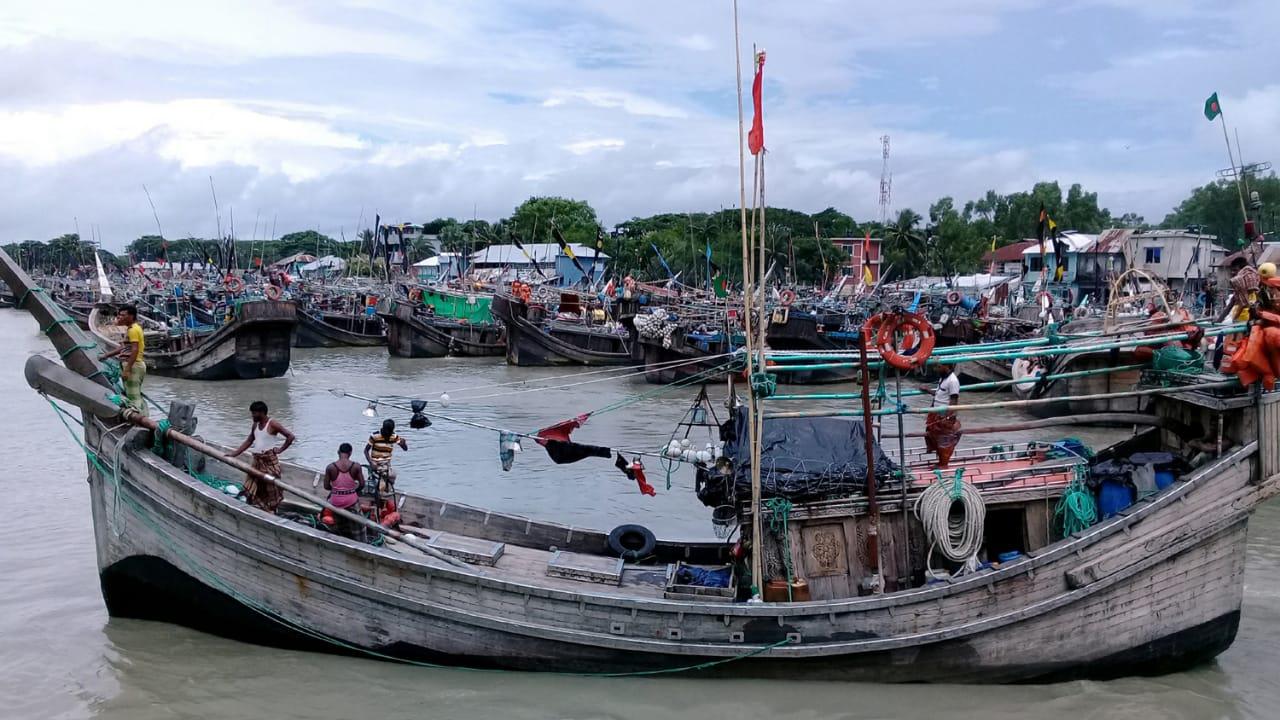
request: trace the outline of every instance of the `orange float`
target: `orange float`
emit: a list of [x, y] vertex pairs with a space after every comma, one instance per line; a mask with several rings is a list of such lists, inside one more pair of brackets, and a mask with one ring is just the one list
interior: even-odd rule
[[[931, 354], [936, 344], [936, 337], [932, 326], [926, 317], [917, 313], [899, 313], [888, 315], [880, 322], [875, 344], [881, 358], [892, 366], [901, 370], [912, 370], [923, 366]], [[904, 353], [897, 345], [897, 339], [900, 335], [905, 346], [914, 348], [908, 353]]]

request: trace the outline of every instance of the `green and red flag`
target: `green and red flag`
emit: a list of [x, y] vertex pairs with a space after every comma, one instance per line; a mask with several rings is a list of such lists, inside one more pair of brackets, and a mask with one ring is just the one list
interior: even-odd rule
[[1215, 92], [1206, 99], [1204, 107], [1204, 114], [1207, 120], [1211, 121], [1218, 117], [1221, 113], [1221, 109], [1217, 93]]

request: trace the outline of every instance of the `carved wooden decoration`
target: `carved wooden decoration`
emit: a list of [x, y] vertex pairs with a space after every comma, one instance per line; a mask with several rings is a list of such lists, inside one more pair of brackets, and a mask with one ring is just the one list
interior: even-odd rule
[[805, 552], [804, 556], [805, 570], [808, 577], [817, 577], [848, 574], [848, 563], [846, 555], [844, 529], [841, 523], [803, 527], [802, 532]]

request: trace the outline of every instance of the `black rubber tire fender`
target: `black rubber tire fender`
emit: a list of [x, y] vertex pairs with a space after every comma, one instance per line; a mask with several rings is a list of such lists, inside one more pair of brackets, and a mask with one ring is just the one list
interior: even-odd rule
[[641, 525], [635, 524], [623, 524], [613, 529], [608, 536], [608, 545], [611, 551], [619, 557], [631, 560], [639, 560], [652, 554], [656, 547], [656, 538], [653, 532]]

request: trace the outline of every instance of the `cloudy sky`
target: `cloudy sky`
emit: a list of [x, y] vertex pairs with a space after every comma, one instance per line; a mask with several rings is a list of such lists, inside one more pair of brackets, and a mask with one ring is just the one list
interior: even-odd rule
[[[737, 137], [731, 4], [723, 0], [642, 0], [491, 2], [224, 0], [220, 2], [7, 0], [0, 7], [0, 239], [5, 242], [96, 229], [110, 250], [156, 228], [143, 186], [147, 186], [166, 236], [216, 235], [209, 176], [213, 176], [225, 230], [234, 209], [236, 235], [245, 238], [308, 228], [350, 236], [361, 217], [420, 222], [438, 216], [500, 218], [530, 194], [559, 194], [589, 200], [608, 224], [639, 214], [729, 207], [737, 202]], [[1250, 160], [1280, 158], [1280, 2], [1273, 0], [917, 0], [899, 3], [741, 0], [745, 73], [752, 41], [768, 51], [765, 92], [769, 203], [814, 212], [832, 204], [862, 220], [877, 217], [881, 134], [892, 136], [893, 206], [925, 210], [932, 199], [949, 193], [962, 202], [990, 188], [1007, 193], [1046, 178], [1082, 183], [1115, 212], [1135, 211], [1157, 221], [1188, 191], [1228, 165], [1220, 128], [1201, 116], [1205, 96], [1216, 90]]]

